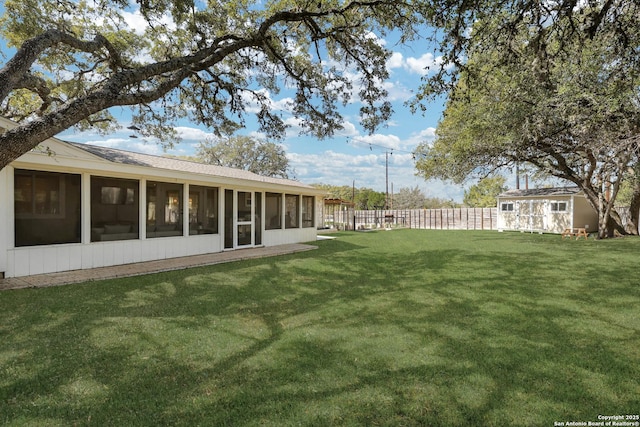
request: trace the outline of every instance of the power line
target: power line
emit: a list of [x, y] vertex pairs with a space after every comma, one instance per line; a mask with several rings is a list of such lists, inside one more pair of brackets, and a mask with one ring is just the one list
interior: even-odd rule
[[[386, 151], [388, 151], [391, 153], [395, 152], [399, 153], [410, 154], [414, 155], [415, 153], [411, 151], [395, 148], [390, 147], [374, 143], [368, 142], [362, 142], [358, 141], [358, 143], [364, 145], [368, 145], [371, 151], [373, 151], [373, 147]], [[350, 139], [348, 137], [345, 143], [349, 144], [350, 143]], [[357, 144], [352, 143], [352, 145], [356, 146]]]

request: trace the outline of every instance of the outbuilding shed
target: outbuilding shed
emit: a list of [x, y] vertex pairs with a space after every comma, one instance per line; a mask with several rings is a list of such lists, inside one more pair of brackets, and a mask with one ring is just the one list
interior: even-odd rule
[[597, 213], [589, 203], [581, 190], [577, 187], [558, 187], [554, 188], [525, 189], [509, 190], [499, 195], [497, 200], [498, 206], [498, 231], [508, 230], [553, 233], [562, 233], [565, 229], [584, 228], [589, 232], [597, 232], [598, 217]]

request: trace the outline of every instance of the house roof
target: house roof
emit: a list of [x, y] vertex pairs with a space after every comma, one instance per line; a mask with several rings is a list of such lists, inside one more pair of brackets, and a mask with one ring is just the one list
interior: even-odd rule
[[260, 182], [309, 188], [314, 188], [295, 180], [263, 176], [244, 170], [221, 166], [206, 164], [192, 161], [133, 152], [85, 144], [68, 142], [68, 144], [108, 161], [115, 163], [147, 167], [193, 173], [205, 175], [247, 180]]
[[[52, 137], [47, 140], [58, 145], [55, 151], [59, 156], [58, 150], [65, 146], [87, 153], [92, 158], [97, 158], [111, 163], [149, 168], [215, 177], [273, 185], [303, 188], [315, 194], [325, 194], [326, 192], [309, 185], [290, 179], [263, 176], [244, 170], [221, 166], [212, 165], [179, 159], [139, 153], [123, 150], [92, 145], [65, 141]], [[12, 121], [0, 116], [0, 128], [10, 129], [17, 125]]]
[[556, 196], [560, 196], [575, 195], [581, 193], [580, 187], [575, 186], [571, 186], [569, 187], [556, 187], [548, 188], [526, 189], [517, 189], [509, 190], [500, 194], [498, 197], [508, 198], [511, 197], [520, 197], [524, 198], [531, 197]]

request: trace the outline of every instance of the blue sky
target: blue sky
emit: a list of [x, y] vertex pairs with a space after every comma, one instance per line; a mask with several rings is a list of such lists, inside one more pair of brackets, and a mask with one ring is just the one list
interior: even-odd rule
[[[392, 40], [380, 40], [393, 54], [386, 65], [391, 76], [384, 84], [389, 92], [395, 113], [385, 128], [381, 128], [373, 135], [368, 135], [358, 124], [358, 102], [351, 103], [342, 110], [345, 128], [330, 139], [320, 140], [300, 135], [294, 119], [289, 119], [292, 127], [282, 142], [297, 180], [310, 184], [318, 183], [350, 186], [355, 182], [355, 187], [366, 187], [385, 192], [386, 184], [386, 173], [385, 160], [388, 152], [388, 186], [396, 192], [403, 187], [418, 187], [429, 197], [436, 197], [461, 202], [463, 197], [463, 187], [438, 181], [427, 181], [416, 176], [412, 151], [420, 142], [433, 140], [435, 130], [442, 113], [444, 100], [428, 104], [426, 113], [413, 115], [405, 104], [417, 91], [428, 67], [433, 65], [440, 59], [432, 47], [422, 42], [407, 46], [394, 45]], [[129, 137], [132, 132], [127, 129], [127, 118], [124, 114], [120, 119], [123, 129], [106, 136], [90, 132], [65, 131], [57, 136], [63, 140], [88, 143], [122, 149], [161, 155], [165, 153], [160, 146], [150, 139]], [[211, 134], [205, 127], [182, 121], [176, 129], [183, 140], [167, 153], [177, 155], [195, 155], [195, 146]], [[283, 89], [278, 95], [268, 94], [275, 108], [284, 110], [288, 93]], [[128, 18], [132, 27], [137, 28], [141, 25], [139, 13], [131, 12]], [[258, 136], [250, 121], [246, 121], [248, 127], [239, 133]], [[117, 114], [120, 108], [112, 111]]]

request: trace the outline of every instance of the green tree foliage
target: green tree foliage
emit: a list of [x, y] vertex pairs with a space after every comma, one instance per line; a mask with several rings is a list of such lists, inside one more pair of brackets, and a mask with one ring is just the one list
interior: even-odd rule
[[281, 146], [273, 142], [261, 141], [248, 136], [234, 136], [215, 139], [208, 139], [200, 143], [197, 148], [197, 158], [206, 163], [246, 170], [264, 176], [288, 178], [289, 170], [289, 163], [284, 150]]
[[464, 197], [463, 201], [466, 206], [471, 207], [495, 207], [497, 202], [497, 196], [508, 188], [505, 186], [506, 180], [503, 176], [499, 176], [488, 177], [484, 178], [464, 192]]
[[338, 186], [326, 184], [315, 184], [312, 186], [326, 191], [326, 198], [340, 199], [346, 201], [354, 201], [354, 191], [358, 191], [358, 189], [355, 189], [351, 186]]
[[621, 220], [613, 205], [622, 182], [633, 182], [631, 232], [637, 233], [640, 190], [635, 171], [640, 153], [640, 105], [637, 98], [640, 91], [640, 54], [637, 49], [640, 44], [640, 7], [637, 3], [611, 0], [590, 2], [579, 5], [575, 2], [521, 3], [521, 7], [529, 7], [528, 13], [506, 9], [478, 20], [465, 40], [468, 61], [460, 66], [461, 73], [453, 86], [432, 79], [425, 91], [449, 90], [449, 100], [434, 143], [421, 145], [417, 151], [419, 174], [427, 178], [437, 177], [460, 182], [472, 176], [485, 176], [503, 168], [525, 163], [544, 173], [570, 182], [580, 187], [599, 214], [599, 237], [611, 235], [614, 229], [624, 233]]
[[[335, 198], [347, 201], [353, 201], [355, 192], [355, 208], [361, 210], [368, 210], [379, 209], [384, 206], [386, 195], [384, 192], [378, 192], [368, 188], [354, 188], [351, 186], [335, 186], [324, 184], [315, 184], [314, 187], [326, 190], [327, 198]], [[439, 198], [425, 196], [423, 192], [417, 187], [413, 188], [403, 188], [389, 198], [393, 198], [393, 209], [425, 209], [452, 208], [460, 206], [452, 200], [448, 200]]]
[[417, 186], [413, 188], [405, 187], [407, 188], [401, 188], [398, 192], [393, 194], [393, 209], [421, 209], [425, 207], [426, 197], [422, 191]]
[[380, 192], [367, 188], [360, 188], [356, 194], [355, 203], [355, 209], [365, 210], [384, 209], [386, 202], [386, 195], [384, 192]]
[[326, 198], [333, 198], [340, 199], [354, 203], [355, 209], [362, 210], [367, 210], [380, 209], [385, 206], [386, 194], [382, 192], [375, 191], [369, 188], [354, 188], [351, 186], [335, 186], [324, 184], [316, 184], [315, 187], [326, 190], [327, 194]]
[[[230, 134], [243, 125], [247, 113], [254, 112], [261, 130], [271, 139], [283, 136], [287, 127], [285, 121], [272, 107], [268, 93], [278, 93], [283, 84], [295, 90], [288, 108], [306, 132], [320, 138], [329, 137], [343, 125], [338, 106], [356, 99], [361, 103], [360, 122], [371, 133], [393, 113], [382, 82], [389, 76], [385, 63], [390, 53], [374, 35], [383, 37], [393, 30], [402, 34], [402, 41], [418, 37], [432, 15], [430, 7], [421, 2], [400, 2], [393, 0], [343, 1], [331, 0], [312, 2], [293, 0], [214, 0], [206, 2], [194, 0], [139, 0], [134, 3], [122, 0], [81, 1], [77, 0], [6, 0], [0, 22], [0, 33], [9, 46], [17, 48], [17, 52], [0, 69], [0, 113], [19, 122], [18, 127], [0, 132], [0, 169], [44, 140], [72, 127], [93, 127], [107, 131], [116, 125], [109, 109], [115, 107], [131, 108], [134, 124], [143, 136], [155, 136], [170, 146], [177, 138], [171, 127], [178, 120], [184, 118], [207, 126], [219, 135]], [[139, 23], [134, 29], [126, 23], [127, 14], [139, 17]]]
[[425, 202], [424, 209], [431, 209], [454, 208], [458, 208], [462, 206], [451, 199], [436, 198], [430, 197], [426, 197]]

